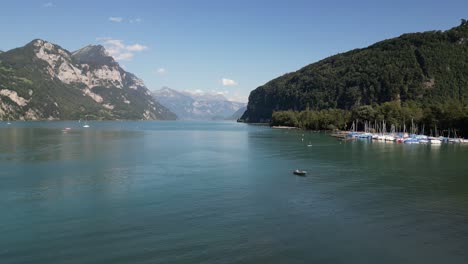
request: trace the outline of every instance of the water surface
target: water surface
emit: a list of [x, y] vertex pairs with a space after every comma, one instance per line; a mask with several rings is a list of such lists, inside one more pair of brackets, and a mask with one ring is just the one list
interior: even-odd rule
[[[86, 129], [76, 122], [13, 122], [12, 126], [0, 122], [0, 263], [410, 263], [468, 263], [468, 146], [448, 145], [441, 146], [388, 144], [380, 142], [340, 142], [324, 134], [289, 130], [275, 130], [267, 127], [225, 122], [91, 122], [91, 127]], [[297, 168], [309, 171], [308, 177], [294, 177], [291, 172]], [[72, 128], [68, 133], [61, 132], [66, 126]]]

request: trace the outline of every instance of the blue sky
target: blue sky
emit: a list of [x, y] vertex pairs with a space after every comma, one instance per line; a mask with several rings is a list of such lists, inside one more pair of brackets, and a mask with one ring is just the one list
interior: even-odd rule
[[285, 73], [297, 70], [306, 65], [336, 53], [367, 46], [377, 41], [398, 36], [407, 32], [448, 29], [459, 24], [460, 18], [468, 18], [468, 0], [438, 1], [376, 1], [366, 0], [344, 1], [301, 1], [297, 0], [281, 1], [245, 0], [227, 1], [202, 0], [184, 1], [177, 0], [151, 1], [34, 1], [18, 0], [3, 2], [1, 7], [0, 26], [1, 39], [0, 50], [7, 50], [24, 45], [35, 38], [45, 39], [72, 51], [89, 44], [104, 44], [127, 70], [142, 78], [152, 91], [165, 86], [180, 90], [196, 90], [225, 93], [228, 98], [245, 102], [251, 90]]

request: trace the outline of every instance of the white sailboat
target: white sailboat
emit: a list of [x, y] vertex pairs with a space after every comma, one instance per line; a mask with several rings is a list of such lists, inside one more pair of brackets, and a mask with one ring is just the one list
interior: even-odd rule
[[441, 136], [440, 138], [438, 135], [437, 125], [435, 125], [435, 137], [429, 137], [429, 143], [432, 145], [438, 145], [442, 144]]
[[381, 141], [385, 141], [386, 139], [386, 124], [384, 120], [382, 123], [382, 125], [381, 132], [379, 136], [376, 138]]
[[391, 129], [390, 134], [387, 134], [384, 138], [385, 141], [395, 141], [395, 139], [396, 129], [394, 125], [391, 125]]
[[84, 128], [89, 128], [90, 127], [88, 123], [87, 117], [88, 115], [85, 116], [85, 121], [83, 127]]

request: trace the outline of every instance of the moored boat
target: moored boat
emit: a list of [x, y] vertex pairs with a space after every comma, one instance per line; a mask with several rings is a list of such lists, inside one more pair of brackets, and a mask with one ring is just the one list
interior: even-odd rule
[[372, 138], [372, 134], [370, 133], [363, 133], [358, 136], [358, 137], [362, 139], [367, 139]]
[[419, 144], [419, 141], [417, 139], [413, 138], [408, 138], [407, 140], [406, 138], [403, 142], [403, 143], [408, 144]]
[[306, 176], [307, 172], [308, 171], [300, 170], [297, 169], [293, 171], [293, 174], [299, 176]]
[[450, 143], [463, 143], [464, 140], [461, 138], [449, 138], [448, 141]]

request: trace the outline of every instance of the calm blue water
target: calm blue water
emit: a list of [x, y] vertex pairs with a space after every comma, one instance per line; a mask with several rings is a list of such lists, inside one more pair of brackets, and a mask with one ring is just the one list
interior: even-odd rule
[[[226, 122], [91, 122], [91, 128], [84, 129], [76, 122], [15, 122], [9, 126], [0, 122], [0, 263], [300, 263], [468, 263], [468, 146], [450, 145], [426, 146], [360, 142], [340, 142], [324, 134], [271, 129], [266, 127]], [[308, 178], [294, 177], [290, 171], [297, 168], [309, 170]], [[67, 133], [61, 132], [64, 127], [73, 128]]]

